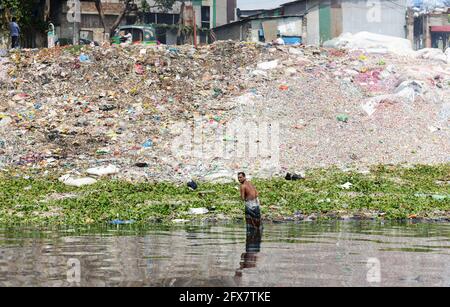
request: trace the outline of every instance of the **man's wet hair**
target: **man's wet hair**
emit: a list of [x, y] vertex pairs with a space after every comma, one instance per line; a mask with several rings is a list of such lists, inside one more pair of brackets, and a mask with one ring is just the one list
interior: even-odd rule
[[16, 22], [17, 21], [16, 17], [12, 17], [12, 22]]
[[244, 177], [246, 177], [246, 174], [244, 172], [240, 172], [239, 171], [238, 176], [241, 175]]

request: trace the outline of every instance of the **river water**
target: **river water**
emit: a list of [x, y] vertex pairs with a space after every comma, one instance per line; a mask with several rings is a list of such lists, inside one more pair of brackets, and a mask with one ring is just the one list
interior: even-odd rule
[[174, 226], [150, 225], [145, 228], [137, 228], [132, 225], [124, 225], [90, 229], [60, 229], [56, 230], [16, 229], [0, 229], [0, 286], [374, 286], [450, 286], [450, 224], [358, 222], [304, 223], [265, 224], [262, 233], [247, 233], [244, 224], [219, 225], [192, 225]]

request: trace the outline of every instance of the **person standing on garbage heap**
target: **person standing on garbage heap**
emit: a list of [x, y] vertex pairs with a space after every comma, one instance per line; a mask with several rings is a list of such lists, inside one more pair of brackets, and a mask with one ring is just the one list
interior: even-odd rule
[[20, 27], [18, 26], [16, 17], [13, 17], [11, 22], [10, 23], [10, 29], [11, 41], [11, 45], [12, 49], [19, 47], [19, 41], [20, 31]]
[[238, 180], [241, 184], [240, 191], [241, 198], [245, 203], [245, 210], [246, 222], [247, 226], [252, 226], [255, 228], [259, 228], [261, 219], [260, 205], [259, 198], [258, 199], [259, 194], [255, 187], [246, 179], [245, 173], [239, 171], [238, 176]]
[[279, 33], [278, 35], [277, 33], [277, 39], [274, 41], [273, 42], [274, 45], [285, 45], [285, 41], [284, 40]]

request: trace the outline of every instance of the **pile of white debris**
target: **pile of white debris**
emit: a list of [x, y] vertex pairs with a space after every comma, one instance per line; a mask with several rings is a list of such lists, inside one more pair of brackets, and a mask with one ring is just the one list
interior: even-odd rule
[[335, 38], [324, 43], [324, 47], [329, 48], [352, 50], [361, 50], [368, 53], [389, 53], [401, 56], [405, 56], [415, 58], [427, 59], [446, 63], [450, 65], [450, 48], [447, 49], [445, 53], [441, 50], [436, 48], [426, 48], [418, 51], [414, 51], [410, 41], [406, 39], [397, 37], [378, 34], [367, 32], [359, 32], [355, 34], [349, 33], [345, 33], [336, 38]]

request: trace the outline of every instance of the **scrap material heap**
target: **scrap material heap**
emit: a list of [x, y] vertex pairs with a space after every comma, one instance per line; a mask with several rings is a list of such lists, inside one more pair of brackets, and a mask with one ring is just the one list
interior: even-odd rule
[[[70, 173], [82, 174], [88, 168], [114, 165], [116, 177], [133, 180], [174, 180], [231, 178], [237, 170], [251, 169], [254, 175], [264, 177], [281, 174], [287, 170], [336, 165], [342, 167], [353, 166], [361, 168], [380, 163], [449, 163], [450, 65], [444, 59], [425, 52], [414, 55], [299, 46], [277, 46], [226, 41], [194, 49], [190, 46], [73, 47], [15, 51], [0, 59], [0, 168], [26, 171], [36, 170], [59, 175]], [[279, 123], [278, 161], [261, 156], [239, 155], [238, 139], [226, 131], [238, 121], [245, 123]], [[178, 150], [174, 145], [182, 134], [201, 126], [200, 147], [203, 155]], [[225, 145], [222, 154], [213, 154], [207, 145], [218, 141]], [[261, 146], [265, 141], [257, 138], [248, 140]]]

